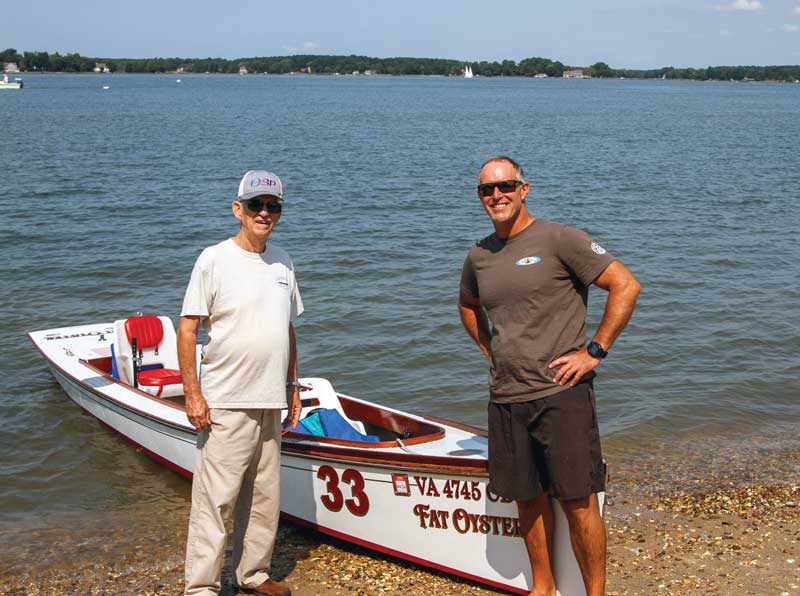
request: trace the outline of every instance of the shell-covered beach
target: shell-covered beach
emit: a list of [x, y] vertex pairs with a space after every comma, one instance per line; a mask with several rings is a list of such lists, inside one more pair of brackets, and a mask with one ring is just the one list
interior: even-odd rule
[[[626, 474], [611, 481], [606, 519], [608, 534], [608, 595], [613, 596], [659, 594], [789, 594], [800, 593], [800, 483], [778, 482], [778, 478], [797, 478], [800, 461], [800, 450], [769, 451], [769, 461], [755, 462], [750, 456], [738, 458], [720, 450], [718, 463], [727, 473], [706, 472], [701, 476], [689, 452], [683, 464], [667, 468], [656, 460], [633, 477]], [[11, 541], [36, 541], [26, 549], [26, 561], [0, 556], [0, 594], [8, 596], [112, 595], [129, 596], [180, 596], [183, 589], [183, 553], [188, 505], [162, 520], [148, 519], [139, 524], [136, 516], [149, 515], [135, 507], [130, 513], [131, 526], [124, 536], [110, 535], [99, 528], [73, 527], [49, 528], [9, 535]], [[382, 595], [395, 596], [412, 593], [482, 596], [501, 593], [469, 582], [353, 546], [290, 524], [282, 524], [273, 564], [273, 576], [287, 581], [296, 596]], [[232, 596], [230, 566], [225, 565], [223, 596]], [[669, 488], [676, 483], [675, 472], [684, 476], [684, 490]], [[756, 453], [764, 446], [752, 445]]]

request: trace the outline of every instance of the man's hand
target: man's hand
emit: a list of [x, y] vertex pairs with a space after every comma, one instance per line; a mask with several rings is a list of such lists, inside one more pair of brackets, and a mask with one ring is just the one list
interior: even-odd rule
[[561, 366], [560, 370], [554, 376], [553, 381], [560, 385], [569, 384], [572, 388], [581, 380], [583, 376], [600, 364], [601, 360], [590, 356], [585, 348], [582, 350], [557, 358], [548, 365], [550, 369]]
[[190, 422], [195, 428], [199, 432], [209, 427], [210, 423], [209, 409], [206, 400], [200, 392], [186, 395], [186, 413]]
[[300, 419], [302, 407], [299, 387], [287, 387], [287, 393], [290, 392], [292, 393], [288, 396], [289, 410], [286, 420], [287, 427], [292, 430], [295, 430]]

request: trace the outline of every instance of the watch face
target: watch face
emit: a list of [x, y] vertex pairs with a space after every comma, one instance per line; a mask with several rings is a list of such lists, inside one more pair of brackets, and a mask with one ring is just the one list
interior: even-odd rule
[[602, 358], [607, 354], [600, 345], [595, 342], [590, 342], [587, 347], [587, 352], [593, 357], [598, 358]]

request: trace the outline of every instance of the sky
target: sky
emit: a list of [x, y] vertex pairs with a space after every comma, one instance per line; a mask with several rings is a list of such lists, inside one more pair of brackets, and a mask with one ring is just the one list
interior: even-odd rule
[[143, 0], [133, 1], [41, 0], [34, 2], [11, 2], [1, 11], [0, 49], [14, 48], [18, 51], [76, 52], [91, 57], [222, 57], [227, 59], [294, 54], [353, 54], [381, 57], [411, 56], [477, 61], [516, 60], [540, 55], [573, 66], [588, 66], [601, 60], [614, 68], [703, 67], [711, 65], [769, 65], [800, 64], [800, 0], [547, 0], [508, 0], [491, 2], [471, 0], [295, 0], [280, 2], [268, 0]]

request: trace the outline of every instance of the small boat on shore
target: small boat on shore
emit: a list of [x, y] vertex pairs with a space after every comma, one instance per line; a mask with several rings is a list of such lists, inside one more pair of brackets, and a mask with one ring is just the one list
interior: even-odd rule
[[[488, 490], [487, 436], [481, 429], [431, 416], [418, 416], [336, 392], [325, 378], [300, 378], [303, 411], [297, 431], [287, 431], [282, 438], [281, 481], [281, 511], [285, 519], [360, 546], [518, 594], [528, 594], [532, 585], [527, 555], [520, 532], [515, 503], [497, 497]], [[69, 398], [141, 452], [187, 478], [191, 478], [195, 460], [196, 433], [186, 417], [177, 364], [174, 327], [168, 317], [138, 316], [109, 323], [81, 325], [30, 332], [28, 336]], [[566, 519], [556, 502], [556, 525], [553, 551], [557, 587], [561, 596], [585, 596], [581, 575], [571, 548]], [[597, 495], [602, 508], [604, 495]]]

